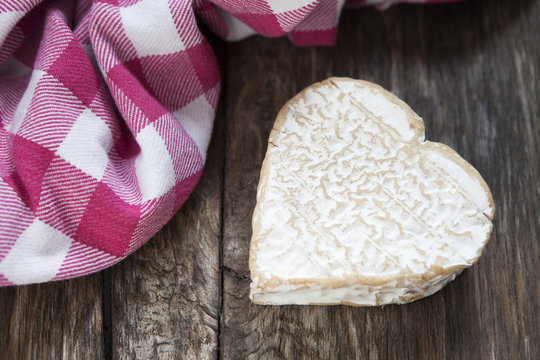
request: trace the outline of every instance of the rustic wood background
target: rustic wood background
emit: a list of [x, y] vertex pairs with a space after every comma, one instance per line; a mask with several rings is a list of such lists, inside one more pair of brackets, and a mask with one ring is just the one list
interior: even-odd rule
[[[343, 14], [336, 47], [294, 48], [287, 39], [265, 39], [258, 37], [231, 44], [213, 40], [222, 68], [223, 88], [206, 169], [197, 189], [174, 219], [139, 251], [108, 271], [64, 282], [0, 289], [0, 358], [5, 359], [481, 359], [540, 359], [540, 171], [540, 0], [475, 0], [463, 3], [436, 5], [399, 5], [383, 13], [370, 9], [350, 11]], [[346, 76], [373, 81], [396, 93], [424, 118], [429, 139], [451, 145], [477, 168], [491, 187], [498, 210], [492, 239], [479, 263], [435, 295], [408, 305], [368, 308], [301, 306], [266, 307], [252, 305], [248, 298], [249, 276], [247, 263], [251, 219], [260, 167], [266, 148], [266, 140], [278, 110], [284, 102], [307, 85], [331, 76]]]

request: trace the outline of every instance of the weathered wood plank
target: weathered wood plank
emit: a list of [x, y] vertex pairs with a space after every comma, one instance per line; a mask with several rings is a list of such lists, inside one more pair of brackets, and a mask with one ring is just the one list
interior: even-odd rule
[[138, 251], [112, 269], [113, 301], [112, 313], [113, 359], [209, 359], [218, 357], [218, 321], [221, 302], [220, 297], [220, 284], [219, 257], [221, 234], [222, 171], [223, 155], [223, 117], [218, 115], [203, 175], [195, 190], [179, 212], [166, 226]]
[[86, 277], [65, 281], [43, 284], [4, 288], [0, 289], [0, 303], [2, 307], [0, 314], [0, 359], [104, 359], [104, 353], [102, 329], [102, 274], [95, 274]]
[[[486, 0], [449, 5], [399, 6], [383, 13], [365, 9], [343, 15], [338, 44], [333, 48], [295, 48], [285, 39], [276, 40], [256, 38], [228, 46], [227, 116], [223, 251], [224, 285], [221, 343], [221, 354], [224, 359], [402, 358], [421, 359], [505, 358], [535, 359], [540, 357], [539, 308], [540, 282], [540, 254], [538, 245], [540, 204], [538, 162], [540, 154], [540, 80], [540, 1], [490, 1]], [[479, 169], [492, 189], [498, 210], [493, 237], [479, 263], [465, 272], [438, 294], [408, 305], [367, 308], [300, 306], [266, 307], [252, 305], [247, 297], [249, 289], [248, 255], [252, 214], [260, 168], [266, 148], [266, 140], [276, 114], [283, 103], [303, 88], [330, 75], [347, 76], [374, 81], [399, 95], [425, 118], [428, 139], [448, 143]]]

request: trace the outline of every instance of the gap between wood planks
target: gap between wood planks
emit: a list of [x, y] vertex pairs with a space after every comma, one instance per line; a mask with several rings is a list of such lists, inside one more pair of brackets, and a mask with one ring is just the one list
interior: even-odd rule
[[[220, 210], [219, 217], [220, 224], [219, 243], [219, 310], [217, 314], [216, 359], [223, 359], [222, 342], [224, 295], [223, 239], [224, 233], [224, 211], [226, 160], [225, 154], [227, 145], [226, 129], [227, 123], [225, 117], [226, 91], [227, 77], [225, 73], [227, 66], [227, 43], [219, 39], [214, 35], [203, 29], [206, 38], [211, 45], [217, 56], [220, 73], [220, 93], [218, 105], [216, 111], [213, 130], [219, 137], [222, 144], [221, 148], [218, 146], [215, 150], [221, 152], [221, 166], [219, 170], [221, 177]], [[102, 289], [103, 323], [102, 334], [104, 350], [104, 360], [111, 360], [115, 358], [115, 353], [113, 337], [113, 322], [112, 318], [113, 296], [112, 268], [108, 268], [102, 271]], [[208, 150], [212, 151], [211, 146]]]
[[103, 271], [103, 290], [102, 294], [103, 304], [103, 333], [104, 355], [104, 360], [112, 360], [113, 356], [112, 340], [112, 289], [111, 270], [112, 269], [108, 268]]
[[[223, 112], [220, 117], [222, 124], [218, 129], [214, 128], [214, 130], [220, 131], [223, 143], [222, 144], [222, 152], [221, 156], [222, 160], [221, 167], [221, 181], [220, 214], [220, 232], [219, 255], [219, 303], [217, 341], [217, 354], [216, 359], [222, 359], [222, 351], [221, 347], [222, 343], [223, 312], [224, 304], [224, 285], [223, 262], [223, 238], [224, 234], [225, 190], [226, 160], [227, 138], [226, 136], [227, 124], [225, 117], [225, 106], [227, 97], [226, 88], [227, 77], [225, 74], [227, 66], [227, 53], [228, 46], [225, 44], [218, 48], [221, 56], [221, 61], [219, 62], [221, 78], [221, 93], [220, 100], [221, 104], [218, 104], [218, 108]], [[219, 116], [216, 113], [216, 118]]]

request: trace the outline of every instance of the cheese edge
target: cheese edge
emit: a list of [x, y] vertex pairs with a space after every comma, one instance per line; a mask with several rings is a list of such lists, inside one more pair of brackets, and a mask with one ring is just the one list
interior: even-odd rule
[[285, 288], [272, 291], [259, 291], [251, 287], [250, 298], [253, 303], [263, 305], [344, 305], [361, 307], [366, 306], [379, 306], [393, 304], [406, 304], [431, 295], [437, 292], [458, 276], [466, 268], [457, 268], [445, 274], [440, 274], [432, 278], [419, 282], [402, 279], [379, 285], [351, 284], [347, 286], [337, 287], [323, 287], [315, 285], [296, 289]]

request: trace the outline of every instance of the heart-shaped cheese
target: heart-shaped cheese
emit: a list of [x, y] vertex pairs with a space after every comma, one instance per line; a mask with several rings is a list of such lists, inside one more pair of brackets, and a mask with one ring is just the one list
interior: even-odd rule
[[250, 296], [253, 302], [263, 304], [329, 304], [378, 305], [409, 302], [430, 295], [439, 290], [465, 268], [476, 262], [490, 237], [494, 207], [489, 188], [476, 170], [448, 146], [424, 140], [424, 126], [422, 120], [402, 101], [379, 86], [368, 82], [341, 78], [333, 78], [309, 87], [289, 101], [280, 111], [270, 135], [268, 149], [262, 168], [253, 218], [253, 231], [249, 260], [252, 280]]

